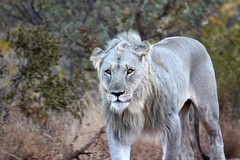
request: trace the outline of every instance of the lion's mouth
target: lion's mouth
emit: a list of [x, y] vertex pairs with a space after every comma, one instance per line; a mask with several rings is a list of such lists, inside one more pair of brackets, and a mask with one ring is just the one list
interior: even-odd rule
[[119, 98], [121, 99], [117, 99], [114, 101], [112, 101], [111, 106], [111, 108], [115, 111], [120, 112], [127, 108], [131, 102], [129, 101], [131, 100], [126, 100]]
[[113, 102], [116, 103], [126, 103], [130, 102], [130, 100], [122, 101], [118, 99], [115, 101]]

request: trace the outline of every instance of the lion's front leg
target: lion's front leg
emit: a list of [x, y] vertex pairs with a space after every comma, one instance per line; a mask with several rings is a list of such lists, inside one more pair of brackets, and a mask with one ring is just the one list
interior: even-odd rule
[[108, 142], [110, 150], [111, 160], [130, 160], [130, 154], [131, 148], [131, 144], [126, 144], [119, 141], [114, 135], [113, 131], [110, 129], [108, 129], [107, 132]]
[[168, 118], [167, 118], [169, 122], [167, 122], [166, 126], [166, 130], [162, 137], [163, 149], [163, 160], [177, 160], [179, 159], [181, 144], [181, 128], [180, 119], [177, 113], [169, 113], [167, 114]]

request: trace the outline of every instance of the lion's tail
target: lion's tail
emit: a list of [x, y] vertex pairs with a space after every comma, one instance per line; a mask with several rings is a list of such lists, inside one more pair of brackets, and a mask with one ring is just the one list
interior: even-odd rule
[[193, 111], [193, 117], [194, 131], [196, 133], [194, 133], [197, 144], [197, 147], [199, 151], [201, 156], [204, 160], [208, 160], [210, 159], [203, 151], [200, 144], [200, 140], [199, 129], [199, 119], [197, 115], [196, 116], [196, 112], [194, 108]]

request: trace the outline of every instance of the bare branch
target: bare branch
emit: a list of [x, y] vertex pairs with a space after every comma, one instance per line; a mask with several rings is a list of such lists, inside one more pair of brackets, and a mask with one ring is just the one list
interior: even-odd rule
[[173, 1], [168, 1], [163, 7], [163, 13], [158, 17], [161, 18], [169, 14], [170, 11], [172, 6], [174, 6], [174, 5], [176, 1], [177, 0], [171, 0]]
[[34, 0], [31, 0], [30, 2], [30, 6], [32, 7], [30, 7], [32, 11], [33, 14], [34, 12], [34, 14], [37, 18], [39, 24], [41, 24], [43, 20], [43, 18], [41, 16], [36, 10], [34, 6]]
[[39, 25], [43, 23], [43, 20], [39, 13], [37, 12], [34, 6], [34, 2], [33, 0], [30, 0], [26, 1], [20, 2], [17, 4], [11, 2], [7, 3], [14, 8], [16, 8], [19, 13], [19, 15], [14, 14], [10, 14], [10, 17], [14, 18], [23, 22], [27, 22], [35, 25]]
[[97, 139], [99, 139], [102, 134], [106, 133], [106, 127], [104, 126], [100, 128], [99, 132], [97, 132], [95, 136], [85, 145], [79, 150], [75, 151], [76, 152], [71, 153], [64, 158], [64, 160], [66, 160], [79, 159], [79, 156], [82, 155], [88, 155], [92, 153], [87, 152], [85, 151], [95, 143]]

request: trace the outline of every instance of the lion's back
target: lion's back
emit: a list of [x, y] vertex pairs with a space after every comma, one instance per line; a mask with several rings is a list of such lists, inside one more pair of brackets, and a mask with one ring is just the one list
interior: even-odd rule
[[[176, 93], [181, 96], [180, 98], [183, 102], [179, 102], [182, 104], [187, 97], [201, 91], [201, 86], [208, 84], [210, 88], [210, 85], [215, 87], [215, 77], [213, 68], [211, 60], [209, 55], [205, 47], [198, 41], [194, 39], [186, 37], [171, 37], [162, 40], [154, 45], [152, 49], [152, 60], [155, 72], [154, 74], [158, 77], [159, 81], [163, 81], [167, 84], [171, 91], [175, 89]], [[206, 81], [212, 81], [210, 82]]]
[[189, 69], [189, 72], [193, 72], [192, 70], [199, 67], [199, 65], [207, 66], [208, 69], [213, 70], [212, 63], [209, 55], [205, 47], [197, 40], [187, 37], [170, 37], [164, 39], [157, 43], [153, 45], [153, 51], [152, 58], [156, 63], [160, 63], [156, 61], [160, 61], [162, 64], [163, 62], [166, 67], [169, 67], [169, 70], [175, 70], [178, 72], [182, 70], [184, 70], [181, 72], [187, 72]]
[[154, 45], [154, 46], [158, 47], [163, 50], [166, 49], [172, 53], [177, 55], [174, 56], [179, 56], [180, 58], [184, 58], [186, 61], [186, 58], [197, 57], [207, 57], [208, 55], [208, 54], [205, 47], [202, 44], [202, 43], [195, 39], [189, 37], [185, 37], [177, 36], [176, 37], [172, 37], [166, 38], [160, 41]]

